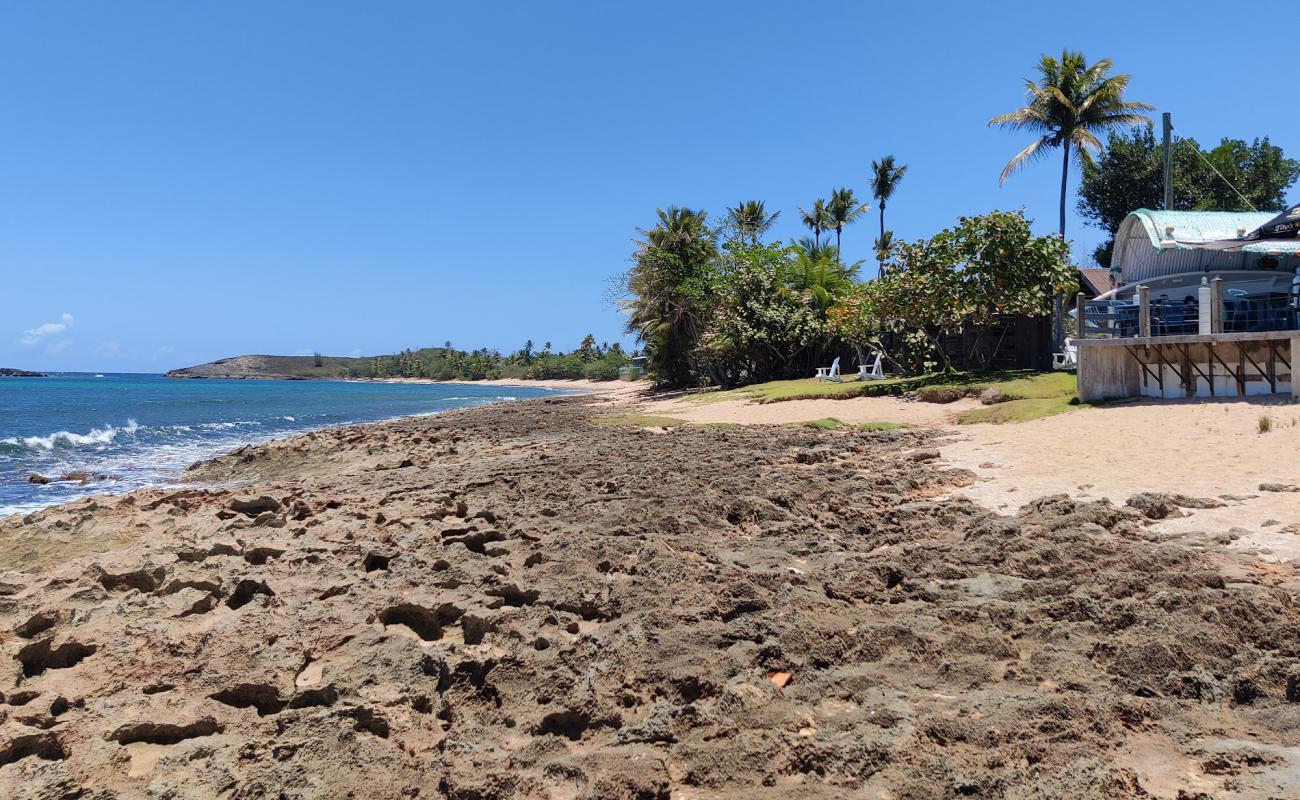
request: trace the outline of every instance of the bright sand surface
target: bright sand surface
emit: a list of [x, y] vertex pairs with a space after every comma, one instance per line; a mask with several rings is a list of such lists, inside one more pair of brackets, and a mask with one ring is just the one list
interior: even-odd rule
[[[976, 473], [976, 483], [957, 491], [992, 509], [1008, 514], [1041, 495], [1064, 493], [1083, 499], [1106, 498], [1119, 505], [1137, 492], [1152, 491], [1225, 499], [1221, 508], [1188, 511], [1186, 516], [1161, 521], [1154, 528], [1170, 534], [1191, 531], [1222, 532], [1239, 529], [1233, 546], [1260, 551], [1266, 558], [1300, 559], [1300, 493], [1260, 491], [1261, 483], [1300, 484], [1300, 406], [1278, 398], [1252, 398], [1244, 400], [1137, 401], [1087, 408], [1024, 423], [956, 425], [955, 416], [980, 404], [971, 399], [940, 405], [885, 397], [803, 400], [761, 404], [740, 400], [709, 402], [707, 398], [686, 396], [642, 403], [642, 412], [697, 423], [784, 424], [832, 417], [846, 423], [887, 422], [940, 429], [946, 434], [940, 446], [946, 463]], [[1272, 431], [1259, 433], [1259, 420], [1265, 415], [1272, 421]]]
[[[1079, 498], [1107, 498], [1119, 505], [1139, 490], [1226, 499], [1225, 507], [1190, 511], [1187, 516], [1163, 521], [1155, 527], [1163, 532], [1204, 531], [1226, 532], [1234, 528], [1243, 529], [1234, 546], [1265, 551], [1264, 556], [1282, 559], [1300, 558], [1300, 493], [1260, 491], [1261, 484], [1300, 484], [1300, 406], [1278, 399], [1146, 401], [1087, 408], [1022, 424], [955, 426], [952, 439], [941, 447], [948, 463], [975, 471], [980, 480], [960, 492], [995, 510], [1011, 511], [1040, 495], [1065, 492]], [[1261, 434], [1258, 421], [1267, 415], [1273, 429]]]

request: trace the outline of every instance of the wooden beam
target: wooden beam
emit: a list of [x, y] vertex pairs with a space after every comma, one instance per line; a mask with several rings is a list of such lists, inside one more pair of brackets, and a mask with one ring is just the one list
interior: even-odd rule
[[1149, 374], [1154, 381], [1159, 379], [1149, 368], [1148, 364], [1139, 357], [1136, 352], [1136, 348], [1126, 347], [1123, 349], [1140, 365], [1143, 370], [1143, 383], [1144, 389], [1147, 385], [1147, 377]]
[[1270, 340], [1268, 344], [1267, 375], [1271, 393], [1277, 393], [1276, 351], [1273, 342]]
[[[1288, 371], [1292, 371], [1292, 365], [1289, 360], [1282, 355], [1281, 349], [1277, 349], [1277, 359], [1281, 361], [1287, 367]], [[1277, 340], [1270, 340], [1272, 346], [1276, 346], [1278, 342]], [[1295, 384], [1296, 375], [1292, 374], [1292, 383]]]
[[[1162, 398], [1164, 395], [1165, 390], [1163, 378], [1166, 364], [1164, 357], [1164, 347], [1160, 345], [1155, 346], [1157, 358], [1160, 368], [1160, 379], [1159, 384]], [[1177, 373], [1177, 368], [1170, 367]]]
[[1242, 351], [1243, 357], [1250, 362], [1250, 364], [1254, 367], [1261, 377], [1268, 378], [1267, 373], [1250, 355], [1245, 349], [1244, 346], [1240, 346]]
[[1239, 397], [1245, 397], [1245, 346], [1241, 341], [1236, 344], [1236, 394]]
[[[1190, 346], [1186, 344], [1181, 345], [1184, 357], [1184, 362], [1189, 371], [1188, 376], [1193, 369], [1202, 379], [1206, 379], [1210, 388], [1211, 396], [1215, 395], [1212, 378], [1202, 371], [1197, 363], [1192, 358], [1190, 354]], [[1188, 396], [1195, 396], [1195, 388], [1189, 385], [1188, 390]]]

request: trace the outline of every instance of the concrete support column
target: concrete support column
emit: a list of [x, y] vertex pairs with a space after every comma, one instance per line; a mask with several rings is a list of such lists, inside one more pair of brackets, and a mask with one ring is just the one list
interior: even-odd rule
[[1212, 288], [1203, 280], [1202, 284], [1198, 289], [1198, 334], [1205, 335], [1212, 333], [1213, 321]]

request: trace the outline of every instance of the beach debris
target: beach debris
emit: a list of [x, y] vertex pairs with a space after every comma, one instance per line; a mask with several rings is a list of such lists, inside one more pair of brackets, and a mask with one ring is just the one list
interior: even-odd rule
[[777, 688], [785, 688], [793, 680], [793, 673], [787, 672], [769, 672], [767, 675], [768, 680]]
[[1289, 484], [1271, 482], [1269, 483], [1261, 483], [1259, 486], [1259, 491], [1280, 493], [1289, 492], [1300, 492], [1300, 486]]

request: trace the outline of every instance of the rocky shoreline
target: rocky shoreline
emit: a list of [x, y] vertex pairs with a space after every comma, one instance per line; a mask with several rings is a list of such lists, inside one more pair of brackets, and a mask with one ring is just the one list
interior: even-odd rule
[[833, 432], [775, 427], [643, 429], [609, 425], [592, 397], [512, 403], [317, 433], [248, 448], [193, 466], [186, 477], [226, 488], [145, 491], [69, 504], [0, 522], [0, 664], [0, 794], [7, 797], [617, 798], [1078, 797], [1268, 797], [1300, 793], [1300, 618], [1296, 569], [1219, 548], [1216, 535], [1156, 536], [1138, 510], [1054, 495], [1005, 517], [946, 494], [972, 477], [943, 465], [941, 440], [927, 431]]

